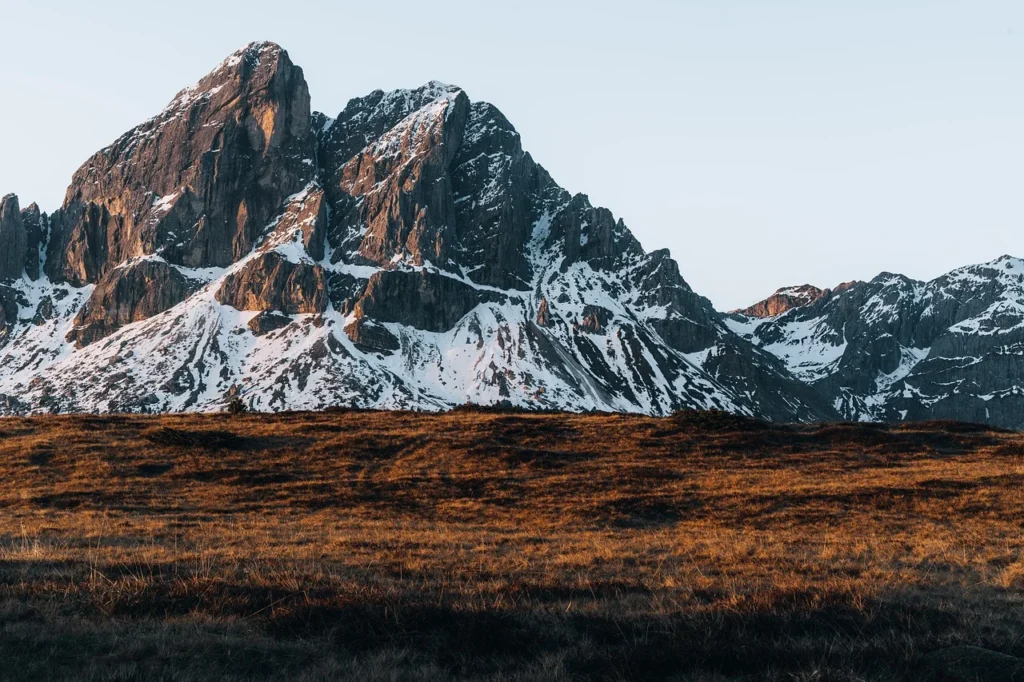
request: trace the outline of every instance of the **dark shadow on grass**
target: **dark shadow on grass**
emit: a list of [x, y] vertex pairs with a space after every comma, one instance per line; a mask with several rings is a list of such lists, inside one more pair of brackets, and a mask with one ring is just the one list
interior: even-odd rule
[[[725, 592], [708, 593], [658, 615], [634, 606], [652, 595], [648, 586], [629, 583], [599, 583], [580, 589], [524, 583], [506, 589], [518, 607], [491, 608], [453, 604], [447, 595], [417, 589], [424, 583], [416, 575], [396, 584], [385, 599], [354, 585], [334, 590], [315, 585], [298, 590], [213, 579], [182, 583], [173, 579], [173, 567], [164, 565], [102, 569], [110, 589], [80, 592], [22, 586], [0, 598], [0, 646], [6, 651], [5, 670], [41, 670], [33, 658], [48, 651], [51, 677], [74, 674], [74, 665], [110, 665], [107, 675], [121, 665], [134, 664], [138, 679], [185, 679], [164, 675], [168, 670], [201, 671], [214, 678], [276, 679], [330, 659], [387, 661], [401, 680], [404, 666], [436, 666], [446, 678], [478, 678], [521, 670], [546, 658], [563, 660], [564, 679], [601, 680], [662, 680], [701, 675], [748, 679], [900, 679], [925, 652], [962, 641], [1019, 655], [1020, 644], [980, 636], [972, 624], [987, 611], [967, 612], [952, 605], [928, 607], [912, 596], [864, 601], [815, 591], [778, 591], [756, 607], [731, 605]], [[224, 640], [260, 642], [259, 668], [246, 656], [205, 645], [204, 623], [217, 622]], [[0, 565], [0, 575], [46, 575], [55, 568], [43, 562], [6, 562]], [[119, 589], [115, 581], [135, 575], [157, 576], [143, 589]], [[153, 629], [161, 623], [175, 623], [180, 630]], [[61, 570], [88, 571], [86, 564]], [[139, 655], [160, 648], [162, 656]]]
[[279, 448], [302, 448], [311, 444], [312, 440], [307, 438], [286, 436], [279, 437], [271, 436], [252, 437], [240, 436], [230, 431], [217, 429], [187, 429], [168, 427], [158, 427], [144, 431], [141, 436], [152, 444], [169, 447], [192, 448], [215, 450], [222, 449], [240, 451], [265, 450]]

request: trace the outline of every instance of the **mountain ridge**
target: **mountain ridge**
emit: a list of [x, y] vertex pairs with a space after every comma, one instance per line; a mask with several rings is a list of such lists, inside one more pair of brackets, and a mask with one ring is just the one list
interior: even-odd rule
[[791, 371], [829, 397], [844, 418], [894, 421], [930, 418], [955, 418], [1020, 427], [1021, 389], [1024, 349], [1024, 260], [1005, 255], [990, 262], [958, 268], [924, 283], [894, 273], [882, 273], [867, 282], [857, 282], [843, 291], [765, 319], [732, 314], [727, 321], [736, 332], [784, 360]]
[[842, 392], [816, 383], [837, 373], [806, 374], [778, 349], [779, 319], [860, 288], [820, 291], [808, 305], [767, 307], [757, 326], [741, 313], [723, 315], [686, 283], [667, 250], [645, 251], [620, 218], [561, 188], [524, 148], [517, 131], [498, 109], [442, 82], [353, 98], [336, 117], [312, 111], [302, 71], [277, 44], [261, 42], [235, 52], [195, 85], [181, 90], [161, 113], [126, 133], [88, 160], [74, 175], [63, 205], [49, 216], [8, 196], [0, 207], [0, 309], [0, 412], [217, 410], [236, 397], [257, 411], [338, 406], [441, 409], [468, 402], [554, 409], [666, 413], [685, 408], [718, 408], [785, 422], [898, 414], [846, 407], [835, 399]]

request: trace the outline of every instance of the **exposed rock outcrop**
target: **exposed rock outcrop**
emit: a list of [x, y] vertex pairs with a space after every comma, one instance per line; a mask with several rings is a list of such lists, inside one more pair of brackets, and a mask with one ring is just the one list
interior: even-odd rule
[[542, 297], [538, 307], [536, 323], [541, 326], [549, 326], [551, 323], [551, 313], [549, 304], [546, 298]]
[[399, 339], [384, 326], [371, 319], [357, 317], [343, 329], [356, 347], [366, 352], [379, 353], [389, 355], [393, 352], [399, 350], [401, 346]]
[[33, 203], [21, 211], [22, 220], [25, 227], [26, 245], [24, 262], [25, 272], [31, 280], [38, 280], [41, 275], [41, 259], [49, 233], [48, 217], [41, 212], [37, 204]]
[[6, 345], [15, 326], [18, 320], [19, 311], [18, 298], [18, 292], [13, 288], [0, 284], [0, 348]]
[[733, 311], [750, 317], [762, 318], [776, 316], [794, 308], [811, 304], [818, 300], [828, 292], [808, 284], [798, 286], [786, 287], [778, 290], [767, 298], [745, 309]]
[[362, 296], [355, 305], [354, 314], [358, 317], [369, 317], [381, 322], [393, 322], [427, 331], [438, 332], [447, 331], [479, 304], [483, 302], [503, 303], [507, 297], [499, 293], [478, 289], [451, 276], [423, 270], [415, 271], [383, 270], [371, 276]]
[[251, 319], [248, 324], [248, 328], [257, 336], [261, 336], [271, 332], [287, 327], [293, 320], [289, 317], [275, 312], [267, 311], [263, 311]]
[[28, 240], [25, 226], [17, 196], [10, 194], [0, 199], [0, 280], [21, 278], [24, 274]]
[[600, 306], [589, 304], [584, 306], [582, 314], [582, 319], [579, 327], [585, 331], [597, 334], [603, 334], [606, 330], [607, 326], [613, 318], [613, 313], [609, 310]]
[[327, 206], [323, 190], [315, 183], [311, 183], [304, 190], [289, 198], [288, 202], [280, 216], [276, 218], [269, 228], [269, 232], [259, 246], [259, 250], [264, 252], [285, 247], [291, 243], [301, 244], [301, 254], [308, 256], [317, 261], [322, 260], [325, 254], [325, 242], [327, 227]]
[[279, 311], [286, 314], [319, 313], [325, 311], [327, 299], [325, 278], [323, 268], [312, 262], [293, 262], [275, 252], [269, 252], [255, 257], [244, 265], [241, 269], [226, 276], [216, 295], [218, 301], [240, 310], [251, 311]]
[[146, 319], [163, 312], [183, 301], [200, 286], [201, 282], [187, 278], [174, 267], [160, 260], [147, 259], [126, 264], [107, 273], [94, 288], [90, 297], [75, 317], [74, 326], [66, 338], [81, 347], [110, 335], [124, 325]]

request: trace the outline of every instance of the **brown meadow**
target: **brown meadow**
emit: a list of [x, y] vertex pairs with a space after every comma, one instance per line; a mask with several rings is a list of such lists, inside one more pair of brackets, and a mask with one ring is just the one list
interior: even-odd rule
[[903, 680], [928, 651], [964, 643], [1024, 656], [1024, 496], [1024, 435], [958, 424], [772, 426], [719, 414], [688, 413], [672, 418], [457, 410], [443, 414], [348, 411], [270, 415], [72, 416], [0, 419], [0, 677], [5, 679], [170, 680], [241, 679], [478, 680]]

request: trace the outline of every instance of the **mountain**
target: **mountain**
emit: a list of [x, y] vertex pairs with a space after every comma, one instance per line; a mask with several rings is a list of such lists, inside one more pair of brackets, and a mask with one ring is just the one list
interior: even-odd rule
[[1018, 286], [1001, 260], [939, 286], [888, 275], [823, 291], [809, 286], [785, 289], [747, 311], [723, 315], [686, 283], [667, 250], [646, 252], [622, 221], [581, 194], [569, 194], [523, 149], [520, 136], [498, 109], [442, 82], [352, 99], [336, 117], [312, 111], [303, 71], [274, 43], [254, 43], [233, 54], [196, 84], [178, 93], [164, 110], [95, 154], [74, 174], [62, 205], [49, 215], [9, 194], [0, 204], [0, 413], [219, 410], [236, 397], [255, 410], [316, 409], [343, 406], [437, 410], [469, 402], [546, 409], [626, 411], [665, 414], [682, 408], [717, 408], [779, 421], [913, 418], [954, 415], [1001, 423], [1017, 423], [1012, 352]]
[[929, 419], [960, 419], [1020, 428], [1024, 423], [1024, 278], [1024, 261], [1006, 255], [989, 263], [961, 268], [926, 283], [885, 272], [869, 282], [854, 282], [778, 314], [761, 318], [746, 314], [732, 314], [725, 319], [732, 330], [782, 360], [793, 375], [819, 391], [845, 419], [893, 421]]
[[[818, 300], [832, 291], [828, 289], [823, 290], [808, 284], [797, 286], [792, 286], [779, 289], [769, 297], [745, 309], [731, 311], [732, 313], [757, 318], [764, 318], [777, 316], [793, 308], [805, 306]], [[853, 283], [844, 283], [835, 289], [840, 290], [848, 287]]]
[[336, 405], [439, 409], [469, 401], [576, 410], [600, 409], [664, 414], [685, 407], [714, 407], [781, 420], [829, 419], [835, 412], [811, 389], [792, 377], [781, 361], [732, 332], [708, 301], [692, 291], [665, 250], [648, 253], [612, 213], [562, 189], [522, 147], [519, 135], [498, 109], [442, 83], [354, 99], [334, 118], [312, 111], [303, 73], [277, 44], [255, 43], [235, 53], [195, 85], [180, 92], [159, 115], [128, 132], [89, 159], [74, 175], [63, 205], [48, 216], [7, 196], [0, 212], [0, 303], [4, 312], [0, 356], [0, 408], [9, 414], [48, 411], [133, 411], [216, 410], [236, 396], [256, 410], [320, 408]]

